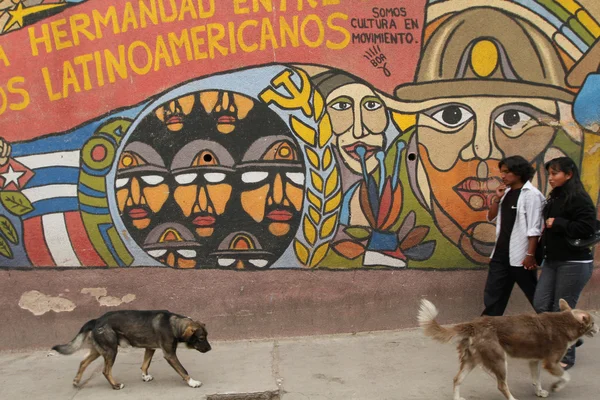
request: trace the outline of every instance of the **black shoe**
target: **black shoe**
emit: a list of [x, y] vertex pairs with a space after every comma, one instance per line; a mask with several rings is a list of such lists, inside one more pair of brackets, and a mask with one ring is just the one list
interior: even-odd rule
[[577, 340], [575, 344], [575, 347], [580, 347], [584, 342], [585, 341], [581, 338]]

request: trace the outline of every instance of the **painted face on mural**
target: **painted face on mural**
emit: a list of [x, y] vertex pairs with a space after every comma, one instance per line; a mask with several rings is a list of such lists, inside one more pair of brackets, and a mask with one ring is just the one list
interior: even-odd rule
[[[555, 44], [539, 27], [521, 16], [490, 7], [474, 7], [448, 15], [444, 21], [428, 29], [414, 84], [400, 85], [394, 94], [405, 103], [403, 112], [417, 112], [416, 144], [414, 140], [408, 145], [412, 153], [419, 156], [419, 163], [413, 163], [412, 176], [418, 180], [417, 194], [432, 213], [443, 234], [460, 247], [467, 256], [480, 263], [487, 262], [495, 237], [494, 226], [486, 221], [486, 214], [495, 189], [501, 182], [497, 164], [504, 156], [521, 155], [540, 171], [539, 166], [553, 146], [558, 130], [577, 130], [570, 116], [573, 93], [566, 87], [564, 64]], [[573, 131], [571, 137], [578, 137]]]
[[177, 132], [183, 129], [186, 117], [191, 113], [195, 102], [195, 94], [191, 94], [170, 101], [160, 106], [155, 110], [155, 114], [158, 119], [163, 122], [169, 131]]
[[169, 197], [170, 192], [169, 185], [165, 182], [168, 172], [161, 157], [150, 145], [139, 142], [131, 142], [124, 150], [118, 162], [116, 178], [116, 189], [117, 205], [126, 226], [135, 230], [143, 230], [149, 227], [156, 215], [162, 208]]
[[[533, 163], [546, 149], [556, 135], [557, 106], [555, 101], [539, 99], [522, 99], [517, 102], [509, 98], [458, 98], [453, 101], [434, 105], [418, 115], [417, 129], [418, 153], [428, 181], [421, 183], [429, 188], [431, 200], [436, 203], [433, 212], [441, 221], [450, 218], [470, 237], [483, 243], [494, 243], [495, 231], [493, 225], [485, 222], [485, 216], [493, 198], [495, 190], [501, 183], [498, 162], [507, 155], [520, 155]], [[447, 217], [441, 216], [442, 211]]]
[[240, 231], [229, 234], [220, 244], [217, 251], [211, 254], [217, 258], [217, 265], [224, 268], [243, 269], [263, 269], [268, 267], [274, 261], [271, 253], [264, 251], [257, 237], [248, 232], [243, 231]]
[[159, 225], [150, 232], [145, 240], [143, 248], [148, 254], [158, 261], [168, 266], [176, 268], [195, 268], [197, 265], [197, 259], [199, 255], [200, 245], [195, 239], [193, 234], [184, 226], [178, 223], [169, 222]]
[[176, 154], [171, 167], [171, 171], [177, 184], [174, 193], [174, 199], [181, 210], [185, 218], [199, 237], [206, 238], [213, 235], [221, 217], [225, 212], [232, 194], [231, 176], [233, 172], [234, 160], [226, 149], [220, 144], [205, 140], [197, 140], [191, 142]]
[[385, 142], [384, 132], [388, 125], [388, 114], [381, 99], [366, 85], [359, 83], [351, 83], [333, 90], [327, 97], [327, 110], [330, 117], [333, 131], [336, 136], [338, 150], [345, 164], [355, 173], [360, 174], [362, 170], [359, 156], [355, 150], [360, 146], [364, 147], [366, 151], [366, 165], [368, 172], [373, 171], [377, 165], [377, 161], [374, 156], [376, 152], [383, 149]]
[[230, 134], [235, 130], [239, 122], [247, 117], [249, 112], [254, 108], [254, 101], [248, 97], [227, 91], [206, 91], [200, 93], [200, 101], [205, 111], [214, 117], [218, 131], [223, 134]]
[[243, 210], [256, 222], [266, 226], [269, 233], [275, 236], [284, 236], [290, 233], [293, 225], [297, 223], [302, 206], [304, 187], [304, 174], [302, 165], [299, 160], [298, 151], [295, 145], [287, 138], [283, 136], [276, 136], [265, 140], [261, 139], [251, 146], [245, 156], [245, 160], [239, 167], [242, 184], [241, 203]]
[[[242, 255], [235, 257], [235, 263], [252, 268], [261, 268], [275, 261], [288, 247], [300, 223], [304, 191], [304, 168], [299, 149], [288, 126], [278, 114], [248, 97], [225, 92], [211, 91], [220, 104], [232, 100], [238, 105], [232, 111], [244, 111], [238, 116], [246, 118], [252, 108], [252, 115], [227, 135], [217, 129], [212, 117], [201, 107], [194, 106], [186, 117], [191, 123], [183, 127], [179, 134], [174, 136], [160, 127], [154, 113], [142, 116], [131, 135], [121, 158], [117, 175], [117, 196], [121, 213], [131, 236], [148, 254], [165, 265], [181, 268], [217, 266], [216, 250], [232, 232], [247, 232], [249, 240], [229, 240], [226, 250], [244, 251]], [[161, 143], [156, 149], [148, 143]]]

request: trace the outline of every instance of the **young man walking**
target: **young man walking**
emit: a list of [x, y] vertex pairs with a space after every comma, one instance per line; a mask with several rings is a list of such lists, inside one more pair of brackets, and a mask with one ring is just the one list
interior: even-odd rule
[[516, 282], [532, 305], [537, 282], [535, 253], [539, 237], [543, 228], [543, 218], [542, 214], [545, 198], [542, 193], [529, 182], [536, 170], [521, 156], [511, 156], [500, 161], [499, 166], [503, 183], [496, 190], [496, 195], [488, 211], [488, 220], [492, 221], [497, 218], [496, 225], [496, 244], [492, 253], [487, 280], [484, 293], [484, 302], [485, 308], [482, 315], [495, 316], [502, 316], [509, 300], [513, 287]]

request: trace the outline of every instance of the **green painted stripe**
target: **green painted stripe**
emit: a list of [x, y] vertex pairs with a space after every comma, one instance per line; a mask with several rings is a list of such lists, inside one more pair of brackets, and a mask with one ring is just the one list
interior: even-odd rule
[[100, 198], [96, 197], [92, 197], [87, 195], [80, 192], [79, 191], [78, 195], [80, 203], [86, 205], [94, 207], [108, 208], [108, 199], [105, 197]]
[[553, 14], [563, 22], [566, 23], [571, 15], [568, 11], [558, 4], [553, 1], [555, 0], [534, 0], [541, 5]]
[[585, 28], [581, 22], [573, 17], [568, 21], [568, 25], [579, 37], [583, 41], [589, 46], [590, 46], [594, 43], [595, 39], [591, 33]]
[[102, 192], [106, 192], [105, 177], [100, 177], [92, 176], [81, 170], [80, 175], [80, 182], [92, 189]]
[[553, 0], [534, 0], [539, 4], [544, 7], [576, 33], [581, 40], [588, 45], [591, 45], [595, 40], [592, 34], [577, 20], [575, 15], [572, 14]]
[[115, 250], [126, 266], [130, 266], [133, 262], [134, 258], [128, 250], [118, 234], [118, 233], [114, 227], [108, 229], [108, 235], [112, 243]]
[[82, 217], [87, 233], [88, 231], [89, 238], [95, 249], [103, 260], [108, 266], [118, 266], [116, 259], [112, 255], [105, 243], [103, 238], [98, 228], [99, 223], [105, 222], [102, 218], [82, 212]]

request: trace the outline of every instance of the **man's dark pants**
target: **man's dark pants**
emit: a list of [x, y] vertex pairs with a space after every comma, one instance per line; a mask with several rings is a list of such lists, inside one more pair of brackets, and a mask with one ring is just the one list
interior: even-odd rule
[[503, 315], [509, 300], [514, 284], [517, 283], [533, 307], [533, 301], [537, 283], [537, 275], [536, 270], [528, 270], [521, 266], [511, 266], [508, 256], [494, 256], [490, 263], [484, 294], [484, 302], [485, 308], [482, 315], [493, 316], [499, 316]]

